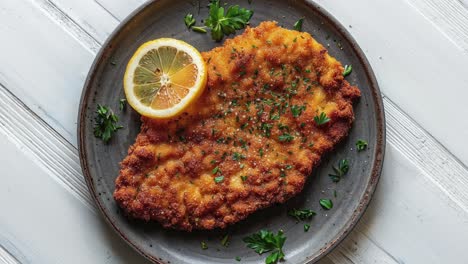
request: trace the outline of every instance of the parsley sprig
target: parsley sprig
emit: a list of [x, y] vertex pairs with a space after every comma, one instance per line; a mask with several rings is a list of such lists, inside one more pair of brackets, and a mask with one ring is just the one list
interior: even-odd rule
[[274, 233], [266, 230], [261, 230], [257, 233], [255, 233], [248, 237], [244, 237], [243, 241], [248, 244], [246, 245], [260, 255], [267, 252], [271, 252], [271, 254], [266, 258], [265, 263], [270, 264], [276, 263], [281, 260], [283, 260], [285, 255], [282, 249], [286, 238], [281, 230], [275, 235]]
[[245, 8], [240, 8], [238, 5], [230, 6], [225, 13], [224, 7], [220, 6], [219, 0], [212, 0], [209, 5], [209, 16], [205, 22], [205, 26], [211, 29], [211, 35], [213, 39], [217, 41], [221, 41], [225, 35], [234, 34], [236, 30], [244, 28], [248, 23], [254, 12]]
[[343, 159], [338, 162], [338, 166], [333, 166], [334, 174], [329, 174], [330, 179], [331, 178], [333, 182], [338, 182], [340, 181], [342, 176], [343, 176], [348, 172], [349, 168], [349, 162], [347, 159]]
[[347, 75], [351, 74], [352, 70], [352, 65], [345, 65], [344, 70], [342, 74], [344, 77], [349, 76]]
[[320, 126], [321, 125], [328, 123], [330, 120], [324, 112], [320, 112], [322, 113], [319, 115], [314, 117], [314, 120], [316, 124]]
[[356, 147], [358, 152], [362, 151], [366, 149], [368, 145], [368, 143], [364, 140], [359, 139], [359, 140], [356, 141]]
[[103, 143], [108, 143], [112, 136], [114, 132], [115, 132], [119, 129], [123, 128], [123, 126], [117, 125], [118, 118], [109, 107], [100, 105], [98, 104], [96, 112], [97, 116], [96, 115], [95, 120], [94, 133], [95, 137], [100, 138], [105, 142]]

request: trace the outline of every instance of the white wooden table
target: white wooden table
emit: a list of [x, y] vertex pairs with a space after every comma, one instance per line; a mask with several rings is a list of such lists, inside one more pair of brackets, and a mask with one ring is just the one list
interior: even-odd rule
[[[376, 74], [383, 94], [387, 121], [387, 149], [384, 169], [378, 188], [367, 212], [349, 237], [320, 263], [468, 263], [468, 47], [468, 0], [316, 0], [344, 25], [350, 25], [349, 30], [364, 50]], [[103, 220], [91, 201], [82, 176], [77, 155], [76, 120], [82, 85], [95, 55], [106, 38], [124, 17], [145, 0], [0, 0], [0, 165], [2, 169], [0, 188], [0, 263], [148, 263], [119, 239]]]

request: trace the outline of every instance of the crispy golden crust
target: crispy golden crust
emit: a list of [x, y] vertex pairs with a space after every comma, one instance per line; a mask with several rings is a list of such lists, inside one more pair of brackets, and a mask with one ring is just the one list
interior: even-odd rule
[[[185, 230], [223, 228], [230, 224], [240, 221], [255, 211], [273, 204], [284, 202], [302, 190], [307, 177], [318, 164], [321, 156], [346, 136], [354, 118], [352, 101], [360, 96], [360, 91], [342, 78], [343, 67], [337, 60], [329, 56], [326, 49], [315, 41], [308, 33], [293, 31], [279, 27], [273, 22], [264, 22], [255, 28], [248, 28], [242, 35], [226, 41], [224, 45], [203, 54], [208, 64], [208, 84], [200, 99], [183, 114], [175, 119], [161, 121], [142, 118], [143, 123], [135, 144], [130, 147], [127, 157], [122, 161], [120, 173], [116, 181], [115, 200], [129, 216], [150, 221], [158, 221], [165, 227]], [[332, 121], [320, 126], [314, 122], [314, 117], [324, 111]]]

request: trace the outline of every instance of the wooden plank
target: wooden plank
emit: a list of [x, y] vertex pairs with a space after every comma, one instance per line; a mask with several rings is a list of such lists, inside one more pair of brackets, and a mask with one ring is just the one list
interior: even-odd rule
[[[376, 74], [382, 90], [385, 94], [435, 138], [466, 165], [468, 161], [468, 152], [462, 143], [468, 136], [468, 122], [454, 122], [457, 117], [468, 116], [468, 109], [465, 105], [465, 99], [468, 95], [468, 90], [459, 87], [465, 87], [468, 82], [468, 74], [466, 74], [466, 66], [468, 62], [468, 54], [456, 46], [452, 40], [446, 37], [448, 33], [442, 33], [444, 29], [437, 28], [422, 14], [427, 14], [427, 10], [418, 10], [407, 2], [413, 0], [389, 0], [377, 1], [357, 0], [352, 2], [352, 8], [340, 1], [317, 0], [317, 2], [338, 19], [342, 24], [347, 25], [349, 30], [365, 52]], [[466, 8], [459, 11], [466, 14]], [[442, 5], [436, 8], [445, 9]], [[438, 16], [434, 20], [443, 19]], [[458, 12], [452, 14], [458, 17]]]
[[9, 264], [19, 264], [20, 262], [5, 249], [1, 246], [0, 247], [0, 263]]
[[407, 0], [409, 4], [417, 10], [452, 41], [456, 45], [465, 52], [468, 53], [468, 10], [463, 2], [451, 0]]
[[96, 0], [101, 6], [109, 12], [113, 14], [120, 20], [122, 20], [138, 7], [146, 1], [144, 0], [116, 0], [118, 1], [110, 0]]
[[11, 91], [23, 101], [35, 112], [70, 142], [76, 142], [76, 120], [79, 100], [83, 83], [94, 56], [88, 49], [93, 48], [91, 39], [85, 35], [81, 35], [79, 42], [76, 31], [68, 31], [68, 29], [75, 30], [66, 20], [56, 20], [57, 16], [53, 15], [46, 15], [32, 3], [28, 1], [2, 0], [2, 7], [0, 11], [0, 30], [1, 34], [8, 37], [2, 39], [0, 53], [0, 83], [9, 87]]
[[112, 231], [100, 216], [87, 208], [79, 201], [71, 196], [69, 192], [51, 178], [48, 172], [36, 163], [32, 162], [25, 149], [21, 149], [6, 138], [2, 129], [0, 140], [0, 147], [5, 154], [0, 161], [0, 165], [3, 169], [3, 173], [10, 176], [3, 179], [0, 188], [0, 205], [3, 211], [8, 212], [0, 217], [0, 245], [13, 254], [16, 247], [21, 249], [23, 255], [20, 259], [24, 263], [123, 263], [131, 263], [142, 264], [148, 262], [131, 249]]
[[85, 32], [94, 39], [97, 43], [102, 44], [118, 24], [119, 22], [114, 16], [114, 15], [108, 12], [100, 6], [100, 4], [93, 0], [82, 0], [78, 1], [60, 0], [29, 0], [47, 14], [53, 16], [56, 21], [66, 22], [69, 27], [77, 26], [82, 29], [74, 30], [80, 35], [85, 35]]

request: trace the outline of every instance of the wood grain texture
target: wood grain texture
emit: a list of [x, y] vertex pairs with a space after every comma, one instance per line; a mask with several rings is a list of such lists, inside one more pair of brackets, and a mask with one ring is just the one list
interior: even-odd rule
[[20, 262], [7, 251], [6, 250], [6, 249], [1, 246], [0, 247], [0, 263], [7, 264], [19, 264]]
[[456, 118], [468, 115], [465, 99], [468, 95], [468, 90], [463, 88], [468, 85], [468, 75], [465, 68], [468, 63], [468, 54], [457, 47], [441, 29], [437, 28], [417, 9], [412, 6], [405, 0], [384, 0], [378, 1], [356, 0], [352, 2], [352, 8], [342, 1], [316, 0], [320, 4], [343, 24], [348, 25], [348, 29], [363, 49], [375, 72], [382, 91], [396, 104], [415, 120], [436, 139], [440, 142], [466, 165], [468, 164], [468, 152], [462, 143], [468, 136], [468, 122], [453, 122]]
[[[0, 187], [0, 205], [3, 213], [0, 218], [0, 244], [22, 263], [43, 264], [81, 263], [124, 264], [130, 263], [139, 264], [149, 263], [127, 246], [108, 226], [99, 215], [95, 213], [85, 206], [52, 178], [47, 170], [32, 160], [27, 147], [20, 148], [5, 135], [4, 131], [0, 128], [0, 147], [6, 154], [0, 160], [3, 175], [10, 175], [2, 179]], [[20, 253], [15, 249], [21, 249]]]
[[468, 10], [463, 2], [455, 0], [407, 0], [409, 4], [419, 11], [424, 16], [436, 27], [444, 34], [458, 47], [465, 52], [468, 53]]
[[[386, 260], [395, 259], [399, 262], [418, 263], [425, 260], [429, 263], [451, 260], [455, 264], [466, 253], [458, 246], [466, 243], [466, 237], [455, 227], [466, 225], [467, 219], [464, 211], [466, 204], [466, 184], [458, 179], [466, 179], [466, 169], [458, 171], [468, 159], [468, 155], [462, 143], [468, 134], [468, 125], [465, 121], [454, 124], [446, 116], [466, 116], [467, 110], [464, 106], [465, 91], [461, 87], [468, 82], [465, 72], [467, 59], [446, 36], [442, 27], [436, 28], [427, 20], [430, 16], [404, 1], [353, 1], [353, 9], [345, 8], [341, 1], [317, 1], [345, 24], [352, 24], [350, 30], [366, 52], [376, 72], [383, 90], [393, 101], [385, 101], [386, 106], [399, 105], [407, 114], [398, 109], [399, 113], [387, 113], [389, 131], [388, 137], [391, 154], [387, 159], [382, 181], [369, 211], [356, 229], [329, 258], [336, 261], [343, 261], [342, 251], [350, 262], [359, 261], [370, 263]], [[0, 73], [0, 80], [29, 107], [70, 142], [75, 142], [75, 126], [76, 112], [81, 86], [94, 55], [107, 31], [106, 26], [112, 22], [86, 19], [87, 14], [113, 12], [112, 16], [120, 19], [136, 7], [141, 1], [97, 1], [106, 10], [99, 10], [93, 5], [83, 4], [79, 9], [72, 0], [54, 1], [35, 0], [30, 2], [6, 0], [0, 10], [0, 32], [10, 37], [2, 41]], [[418, 119], [420, 133], [412, 134], [413, 128], [399, 131]], [[46, 180], [39, 183], [57, 197], [66, 197], [57, 189], [47, 189]], [[34, 152], [25, 141], [18, 146], [27, 153]], [[82, 217], [68, 221], [77, 224], [82, 223]], [[34, 39], [35, 48], [31, 49], [28, 45], [30, 39]], [[13, 56], [12, 50], [21, 50], [23, 54]], [[457, 96], [440, 95], [441, 86], [446, 94], [456, 94]], [[44, 155], [39, 162], [52, 162]], [[73, 209], [77, 210], [84, 204], [81, 200]], [[430, 76], [439, 76], [443, 73], [445, 78], [426, 78]], [[38, 160], [34, 154], [28, 154], [29, 159]], [[103, 234], [87, 237], [94, 240]], [[361, 9], [366, 15], [355, 15]], [[455, 153], [461, 160], [456, 159], [449, 152]], [[409, 118], [399, 123], [401, 116]], [[46, 166], [41, 165], [42, 170], [50, 171]], [[70, 252], [70, 256], [77, 256], [78, 252]], [[451, 107], [433, 107], [438, 105], [448, 105]], [[14, 126], [8, 133], [16, 133]], [[394, 21], [396, 16], [406, 18]], [[53, 206], [64, 206], [55, 202]], [[19, 227], [12, 225], [12, 231]], [[401, 44], [398, 39], [406, 39]], [[441, 215], [440, 210], [448, 213]], [[101, 19], [107, 20], [107, 15]]]

